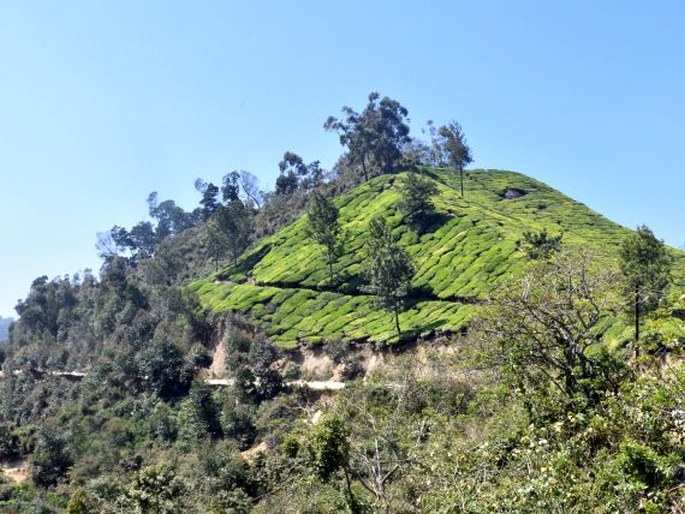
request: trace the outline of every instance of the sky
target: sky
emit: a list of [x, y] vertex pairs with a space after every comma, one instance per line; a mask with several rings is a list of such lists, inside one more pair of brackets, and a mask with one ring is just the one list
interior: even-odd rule
[[475, 158], [474, 167], [515, 170], [537, 178], [629, 228], [644, 222], [671, 246], [685, 245], [683, 206], [685, 179], [681, 151], [685, 137], [685, 30], [685, 4], [681, 1], [461, 1], [349, 0], [345, 2], [252, 0], [197, 1], [62, 1], [0, 0], [0, 316], [15, 316], [14, 307], [37, 276], [55, 277], [101, 266], [95, 247], [97, 232], [147, 219], [146, 197], [152, 190], [190, 210], [200, 198], [192, 185], [198, 176], [218, 183], [229, 170], [244, 169], [258, 176], [264, 189], [272, 189], [282, 154], [289, 149], [330, 169], [342, 151], [335, 134], [323, 131], [323, 121], [346, 105], [361, 111], [371, 90], [398, 100], [409, 110], [413, 135], [419, 137], [427, 119], [441, 125], [454, 119], [462, 125]]

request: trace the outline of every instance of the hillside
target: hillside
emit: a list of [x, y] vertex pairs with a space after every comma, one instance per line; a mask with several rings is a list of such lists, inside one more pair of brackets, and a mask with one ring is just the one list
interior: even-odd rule
[[[550, 235], [563, 234], [564, 246], [580, 248], [608, 261], [615, 260], [622, 240], [629, 231], [541, 182], [516, 172], [495, 170], [475, 170], [466, 174], [464, 199], [459, 196], [459, 175], [449, 170], [426, 168], [421, 173], [436, 184], [440, 194], [435, 198], [436, 214], [424, 234], [418, 235], [404, 224], [397, 206], [400, 196], [396, 187], [407, 173], [379, 176], [336, 198], [345, 237], [344, 252], [337, 265], [338, 282], [329, 286], [322, 249], [307, 237], [305, 216], [266, 239], [242, 256], [237, 263], [190, 285], [198, 294], [202, 305], [214, 316], [235, 312], [250, 315], [269, 336], [285, 347], [328, 340], [390, 342], [397, 340], [390, 315], [375, 308], [372, 296], [361, 292], [360, 264], [366, 229], [370, 219], [377, 215], [385, 215], [402, 244], [412, 256], [417, 269], [407, 310], [399, 316], [406, 337], [431, 334], [435, 331], [458, 331], [468, 322], [476, 305], [504, 283], [521, 272], [528, 261], [518, 247], [524, 231], [546, 230]], [[677, 277], [685, 277], [685, 261], [683, 254], [674, 250]]]

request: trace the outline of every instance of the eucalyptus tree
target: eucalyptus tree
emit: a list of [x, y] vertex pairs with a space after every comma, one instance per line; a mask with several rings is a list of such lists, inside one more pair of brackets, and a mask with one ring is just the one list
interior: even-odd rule
[[369, 166], [375, 167], [386, 173], [392, 170], [402, 154], [402, 146], [410, 142], [408, 119], [408, 110], [397, 101], [388, 97], [381, 98], [378, 92], [371, 92], [366, 108], [360, 113], [345, 105], [342, 110], [345, 116], [341, 119], [330, 116], [324, 124], [324, 128], [329, 131], [338, 132], [341, 145], [347, 147], [350, 159], [353, 164], [361, 166], [364, 180], [369, 180]]

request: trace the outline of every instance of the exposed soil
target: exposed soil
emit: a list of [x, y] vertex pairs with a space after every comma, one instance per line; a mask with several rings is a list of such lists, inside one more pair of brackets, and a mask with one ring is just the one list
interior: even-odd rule
[[302, 358], [300, 365], [301, 374], [305, 377], [310, 377], [314, 379], [326, 379], [333, 376], [335, 365], [333, 359], [319, 348], [302, 348], [300, 351]]
[[225, 374], [226, 364], [226, 354], [224, 346], [220, 340], [216, 344], [212, 357], [212, 363], [208, 369], [208, 378], [220, 377]]
[[15, 483], [24, 483], [28, 478], [28, 461], [26, 460], [13, 461], [15, 462], [0, 463], [0, 468], [4, 476]]
[[514, 199], [519, 198], [527, 194], [527, 192], [521, 189], [517, 188], [507, 188], [502, 191], [501, 196], [505, 199]]

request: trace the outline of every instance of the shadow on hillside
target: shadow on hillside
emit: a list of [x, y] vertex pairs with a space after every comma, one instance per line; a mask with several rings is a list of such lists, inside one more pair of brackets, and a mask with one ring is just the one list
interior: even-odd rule
[[415, 228], [416, 232], [419, 237], [425, 234], [435, 232], [442, 226], [450, 220], [451, 216], [446, 213], [435, 212], [425, 218], [419, 222]]
[[245, 257], [240, 259], [236, 264], [230, 266], [216, 276], [220, 280], [227, 280], [232, 277], [230, 276], [238, 273], [247, 275], [264, 257], [271, 249], [273, 245], [271, 244], [265, 244], [262, 248], [255, 252], [249, 254]]

